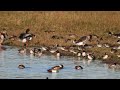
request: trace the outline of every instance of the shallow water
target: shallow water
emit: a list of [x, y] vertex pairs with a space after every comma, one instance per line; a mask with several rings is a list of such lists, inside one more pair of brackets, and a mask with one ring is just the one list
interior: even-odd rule
[[[5, 51], [0, 51], [0, 79], [46, 79], [47, 76], [50, 79], [120, 79], [120, 71], [115, 71], [107, 68], [107, 65], [102, 63], [98, 60], [96, 60], [92, 62], [89, 63], [87, 60], [84, 60], [73, 57], [69, 57], [65, 56], [60, 58], [57, 58], [51, 55], [51, 56], [44, 55], [40, 57], [36, 57], [28, 55], [23, 55], [18, 53], [18, 49], [20, 48], [14, 47], [5, 46], [7, 47], [7, 50]], [[62, 64], [64, 65], [64, 69], [62, 69], [57, 73], [48, 73], [47, 70], [53, 66], [58, 65], [60, 64]], [[81, 70], [76, 70], [74, 69], [75, 65], [80, 65], [85, 69]], [[27, 67], [24, 69], [19, 69], [18, 66], [19, 64], [23, 64]]]

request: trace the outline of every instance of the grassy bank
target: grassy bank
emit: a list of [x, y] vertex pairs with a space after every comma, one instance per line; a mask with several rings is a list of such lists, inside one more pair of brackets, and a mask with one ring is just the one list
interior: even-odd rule
[[[18, 35], [23, 32], [28, 28], [30, 28], [31, 31], [30, 32], [35, 34], [36, 36], [36, 38], [29, 44], [32, 46], [47, 45], [53, 45], [57, 44], [64, 45], [72, 45], [72, 42], [70, 41], [66, 42], [66, 40], [73, 39], [73, 40], [76, 38], [68, 36], [71, 34], [75, 34], [77, 35], [76, 39], [78, 39], [82, 36], [91, 34], [95, 34], [103, 38], [103, 43], [106, 42], [111, 44], [115, 44], [117, 39], [116, 39], [113, 37], [111, 37], [106, 34], [108, 31], [112, 31], [114, 33], [119, 33], [120, 31], [120, 12], [118, 11], [1, 11], [0, 14], [0, 30], [1, 32], [3, 28], [5, 28], [8, 34], [11, 35]], [[92, 50], [97, 52], [97, 53], [102, 55], [103, 53], [108, 52], [110, 55], [109, 51], [111, 51], [109, 49], [105, 49], [93, 48]], [[17, 41], [7, 41], [3, 44], [14, 45], [21, 45], [23, 44]], [[58, 39], [51, 38], [54, 36], [58, 36], [60, 38]], [[118, 51], [118, 55], [120, 53], [119, 49]], [[114, 55], [113, 53], [113, 57], [115, 57]], [[119, 59], [118, 57], [117, 60]]]

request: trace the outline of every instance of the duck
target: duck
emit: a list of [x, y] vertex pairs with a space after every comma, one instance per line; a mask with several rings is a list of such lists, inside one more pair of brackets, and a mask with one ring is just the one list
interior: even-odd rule
[[95, 58], [95, 56], [91, 54], [87, 54], [88, 59], [90, 60], [94, 60]]
[[103, 43], [104, 47], [108, 48], [112, 46], [108, 43], [104, 43], [104, 45]]
[[18, 50], [19, 53], [24, 54], [26, 53], [26, 48], [22, 48]]
[[34, 55], [39, 57], [42, 56], [43, 53], [42, 52], [40, 48], [39, 49], [38, 48], [36, 52], [34, 52]]
[[22, 64], [21, 64], [17, 67], [20, 69], [24, 69], [26, 67]]
[[60, 71], [56, 69], [48, 69], [47, 71], [50, 73], [58, 73]]
[[77, 52], [77, 56], [80, 57], [82, 55], [81, 52]]
[[83, 67], [79, 65], [75, 66], [76, 71], [77, 70], [79, 70], [83, 69]]
[[78, 52], [73, 49], [69, 49], [69, 53], [70, 52], [74, 54], [77, 54]]
[[108, 64], [108, 68], [113, 69], [120, 69], [120, 65], [116, 63], [112, 63], [114, 64]]
[[2, 31], [1, 33], [0, 31], [0, 45], [4, 43], [3, 42], [7, 39], [7, 35], [8, 36], [6, 31]]
[[104, 45], [100, 44], [100, 43], [97, 39], [97, 47], [102, 47]]
[[61, 54], [57, 49], [56, 54], [56, 56], [59, 57], [61, 56]]
[[108, 35], [111, 36], [113, 35], [113, 33], [109, 31], [108, 30]]
[[52, 69], [59, 70], [64, 68], [63, 64], [62, 64], [52, 67]]
[[118, 54], [117, 57], [120, 58], [120, 54]]
[[25, 30], [27, 31], [25, 33], [21, 33], [19, 36], [19, 41], [23, 42], [21, 43], [25, 43], [28, 44], [26, 43], [30, 41], [34, 38], [32, 37], [35, 37], [35, 35], [28, 32], [31, 30], [29, 28]]
[[110, 52], [112, 53], [116, 53], [117, 51], [117, 50], [112, 48]]
[[107, 58], [109, 57], [107, 53], [105, 53], [103, 57], [104, 61], [105, 59], [109, 59]]
[[120, 40], [117, 40], [117, 43], [120, 44]]
[[73, 44], [74, 44], [78, 46], [84, 46], [85, 44], [85, 42], [81, 41], [75, 39], [74, 41], [73, 39]]
[[77, 45], [78, 46], [83, 46], [87, 43], [86, 42], [91, 40], [92, 39], [92, 35], [87, 35], [89, 36], [83, 36], [79, 38], [81, 39], [77, 40], [75, 40], [77, 39], [73, 40], [73, 44]]
[[86, 51], [83, 50], [82, 53], [82, 57], [86, 57], [87, 55]]
[[115, 34], [109, 31], [108, 33], [110, 36], [114, 36], [115, 37], [120, 38], [120, 33], [117, 33]]
[[48, 49], [50, 53], [54, 54], [52, 53], [54, 53], [58, 50], [57, 47], [53, 46], [54, 47], [51, 47]]

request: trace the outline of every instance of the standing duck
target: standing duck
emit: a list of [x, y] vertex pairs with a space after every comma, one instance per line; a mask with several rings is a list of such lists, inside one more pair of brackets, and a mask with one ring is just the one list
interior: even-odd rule
[[0, 32], [0, 43], [1, 45], [4, 41], [5, 40], [7, 39], [7, 35], [8, 36], [6, 31], [2, 31], [4, 32]]
[[28, 28], [25, 33], [21, 33], [19, 36], [20, 41], [25, 44], [26, 44], [33, 39], [34, 36], [35, 38], [35, 35], [28, 32], [31, 30]]
[[6, 48], [2, 46], [3, 42], [6, 40], [8, 35], [7, 35], [6, 31], [2, 31], [4, 32], [0, 32], [0, 52], [2, 50], [6, 50]]

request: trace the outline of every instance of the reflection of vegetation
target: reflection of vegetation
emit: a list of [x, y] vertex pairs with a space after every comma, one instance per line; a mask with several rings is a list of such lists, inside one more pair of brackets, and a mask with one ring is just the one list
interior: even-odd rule
[[[103, 43], [105, 42], [109, 43], [114, 44], [116, 43], [116, 39], [114, 37], [110, 37], [106, 34], [108, 31], [112, 31], [114, 33], [119, 33], [120, 29], [120, 12], [118, 11], [108, 11], [110, 12], [104, 11], [62, 11], [8, 11], [1, 11], [0, 14], [0, 30], [2, 30], [2, 28], [6, 28], [7, 31], [9, 35], [18, 35], [22, 32], [23, 32], [28, 28], [32, 29], [31, 30], [30, 32], [35, 34], [36, 35], [36, 39], [32, 39], [34, 40], [29, 44], [32, 45], [53, 45], [57, 44], [64, 45], [69, 45], [73, 44], [71, 42], [65, 43], [65, 40], [68, 39], [75, 39], [69, 37], [69, 34], [76, 34], [78, 37], [75, 38], [77, 39], [81, 36], [92, 34], [95, 34], [103, 38]], [[96, 51], [97, 53], [94, 54], [104, 54], [102, 53], [107, 52], [111, 51], [109, 49], [105, 49], [103, 48], [102, 50], [98, 48], [93, 48], [92, 50]], [[12, 45], [22, 45], [20, 42], [16, 41], [10, 41], [5, 43], [5, 44]], [[64, 37], [59, 39], [54, 39], [50, 37], [55, 36]]]

